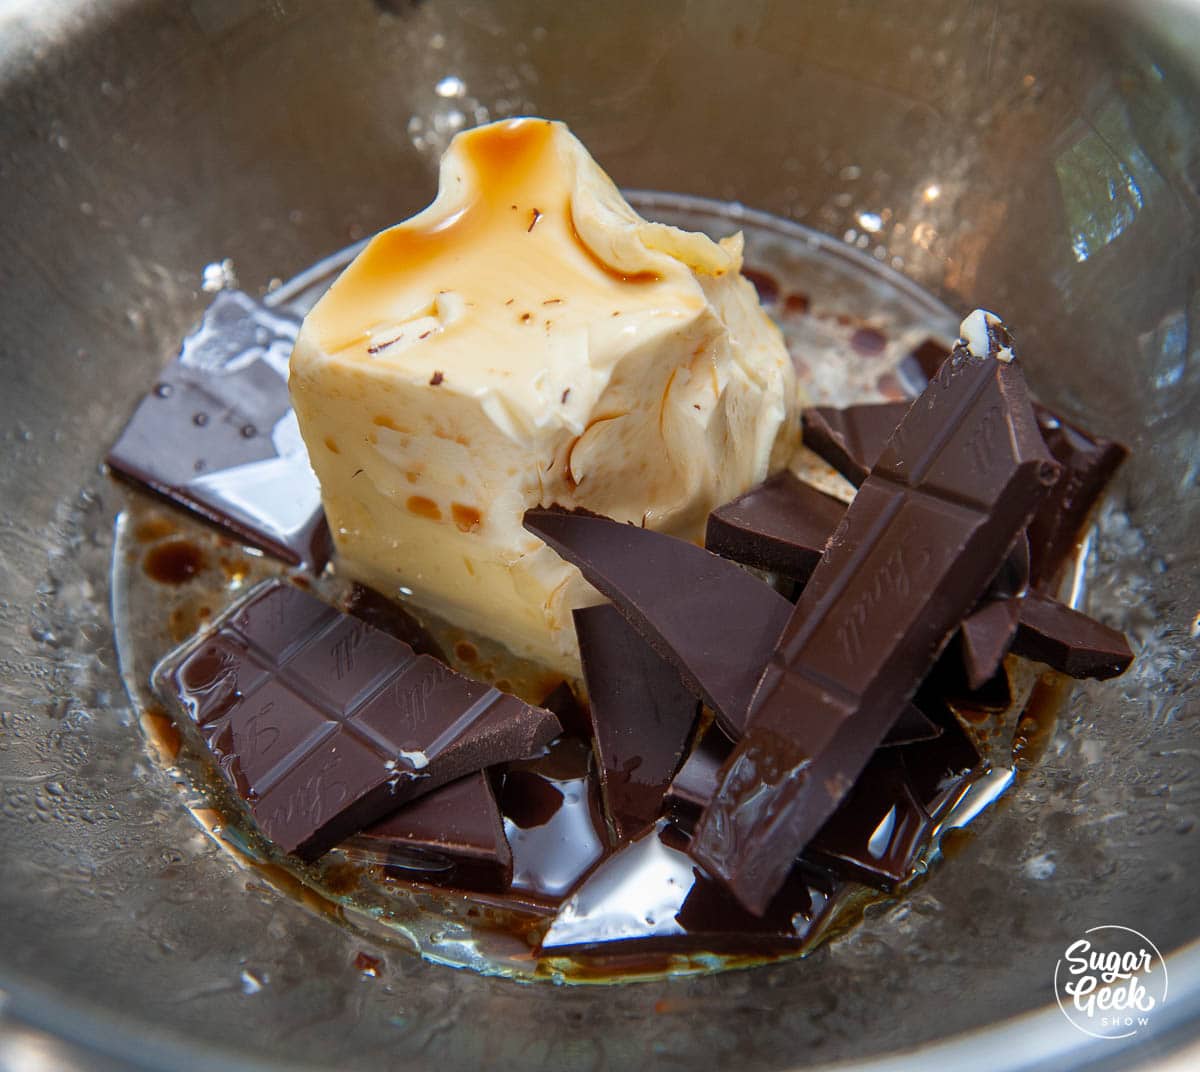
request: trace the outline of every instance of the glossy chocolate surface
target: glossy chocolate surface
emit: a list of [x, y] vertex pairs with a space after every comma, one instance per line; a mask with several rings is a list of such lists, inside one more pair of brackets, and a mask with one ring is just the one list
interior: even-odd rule
[[285, 851], [310, 860], [354, 832], [386, 816], [404, 802], [492, 763], [529, 754], [560, 732], [554, 715], [462, 676], [431, 657], [416, 654], [406, 644], [336, 610], [284, 581], [267, 581], [224, 614], [200, 638], [169, 656], [155, 671], [156, 685], [166, 701], [181, 704], [224, 780], [245, 805], [263, 834]]
[[288, 360], [300, 323], [296, 317], [265, 307], [241, 291], [225, 290], [216, 295], [198, 328], [184, 340], [180, 353], [161, 373], [157, 384], [144, 398], [105, 460], [115, 472], [140, 484], [286, 562], [320, 571], [332, 549], [316, 480], [291, 407], [287, 383]]
[[699, 702], [684, 685], [676, 668], [660, 656], [610, 603], [574, 611], [574, 619], [590, 703], [591, 724], [605, 804], [619, 839], [636, 835], [660, 815], [666, 789], [679, 766], [699, 712]]
[[964, 617], [984, 591], [1059, 472], [1042, 443], [1017, 365], [990, 357], [979, 358], [960, 346], [896, 429], [871, 475], [863, 484], [800, 600], [756, 693], [746, 733], [723, 771], [722, 790], [702, 815], [690, 848], [693, 857], [753, 911], [763, 911], [783, 882], [794, 859], [850, 790], [855, 779]]

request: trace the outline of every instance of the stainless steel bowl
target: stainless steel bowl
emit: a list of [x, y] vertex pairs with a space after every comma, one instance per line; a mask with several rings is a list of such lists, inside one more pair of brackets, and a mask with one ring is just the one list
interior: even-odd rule
[[[790, 1067], [852, 1062], [858, 1067], [1117, 1067], [1190, 1044], [1200, 1003], [1200, 913], [1196, 912], [1198, 568], [1200, 189], [1196, 80], [1200, 15], [1190, 2], [1064, 7], [1040, 0], [616, 5], [265, 0], [6, 0], [0, 17], [0, 813], [0, 1068], [414, 1067]], [[1088, 600], [1128, 631], [1140, 654], [1124, 679], [1074, 690], [1040, 764], [928, 883], [805, 961], [709, 977], [604, 990], [523, 986], [437, 967], [334, 925], [240, 869], [193, 824], [170, 774], [149, 759], [116, 669], [107, 594], [112, 520], [122, 498], [97, 464], [152, 376], [202, 309], [201, 269], [229, 258], [244, 288], [258, 292], [428, 201], [438, 152], [459, 125], [524, 111], [566, 118], [621, 185], [738, 200], [839, 236], [903, 271], [959, 310], [986, 303], [1018, 328], [1034, 390], [1049, 403], [1125, 440], [1134, 450], [1091, 540]], [[1054, 1008], [1053, 971], [1067, 944], [1089, 927], [1114, 922], [1141, 930], [1167, 955], [1171, 988], [1150, 1029], [1125, 1042], [1088, 1040]], [[385, 960], [379, 979], [354, 968], [361, 949]]]

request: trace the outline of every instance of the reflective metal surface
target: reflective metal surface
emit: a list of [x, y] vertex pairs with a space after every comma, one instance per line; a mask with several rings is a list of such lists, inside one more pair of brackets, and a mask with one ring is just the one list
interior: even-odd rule
[[[0, 4], [0, 993], [5, 1016], [71, 1041], [97, 1067], [478, 1067], [734, 1066], [749, 1069], [881, 1061], [887, 1066], [1127, 1067], [1187, 1039], [1200, 996], [1193, 875], [1197, 861], [1197, 475], [1200, 470], [1200, 376], [1196, 353], [1199, 175], [1191, 4], [1051, 6], [1041, 2], [560, 4], [249, 0], [8, 3]], [[340, 928], [241, 870], [189, 819], [170, 776], [149, 758], [116, 674], [107, 591], [112, 519], [124, 496], [96, 467], [139, 395], [206, 303], [202, 269], [229, 259], [242, 287], [257, 293], [428, 201], [438, 152], [460, 125], [522, 111], [566, 118], [621, 185], [733, 199], [819, 228], [898, 268], [958, 309], [986, 303], [1016, 327], [1035, 390], [1049, 403], [1128, 442], [1134, 452], [1092, 542], [1089, 600], [1129, 632], [1140, 658], [1125, 679], [1076, 689], [1039, 764], [948, 864], [910, 897], [804, 962], [605, 992], [522, 986], [439, 968]], [[1128, 1048], [1079, 1036], [1053, 1007], [1053, 965], [1082, 930], [1105, 922], [1137, 927], [1170, 953], [1171, 991], [1151, 1034]], [[0, 1069], [23, 1058], [34, 1032], [0, 1028]], [[378, 979], [354, 968], [362, 949], [385, 960]]]

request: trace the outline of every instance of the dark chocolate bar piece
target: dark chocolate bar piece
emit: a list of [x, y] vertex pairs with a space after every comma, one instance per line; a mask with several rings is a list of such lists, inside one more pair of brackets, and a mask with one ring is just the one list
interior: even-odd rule
[[747, 708], [762, 667], [791, 614], [792, 604], [764, 582], [737, 565], [686, 541], [583, 511], [552, 507], [527, 510], [524, 526], [582, 571], [585, 578], [605, 595], [643, 637], [678, 670], [686, 685], [710, 706], [731, 737], [740, 734]]
[[928, 839], [933, 821], [925, 802], [919, 798], [909, 776], [902, 748], [876, 750], [849, 793], [804, 849], [804, 858], [819, 862], [845, 877], [887, 890], [892, 889], [910, 876], [917, 855]]
[[919, 390], [923, 390], [926, 383], [934, 378], [942, 364], [950, 354], [950, 349], [942, 342], [931, 337], [925, 340], [902, 360], [913, 362], [923, 378]]
[[784, 470], [712, 512], [707, 521], [705, 545], [709, 551], [748, 566], [776, 573], [800, 582], [806, 582], [819, 560], [826, 541], [836, 528], [846, 509], [845, 504], [823, 493]]
[[912, 404], [908, 401], [886, 403], [860, 404], [842, 408], [823, 406], [806, 408], [802, 414], [803, 442], [856, 486], [861, 485], [877, 460], [889, 438]]
[[1029, 526], [1031, 558], [1031, 583], [1044, 590], [1053, 586], [1068, 559], [1072, 556], [1090, 515], [1112, 477], [1127, 455], [1127, 449], [1116, 441], [1093, 437], [1043, 406], [1035, 406], [1035, 412], [1042, 435], [1052, 455], [1062, 465], [1062, 473], [1049, 499], [1035, 515]]
[[581, 878], [609, 851], [608, 841], [590, 747], [579, 739], [564, 736], [550, 744], [537, 756], [508, 764], [501, 774], [498, 795], [507, 840], [513, 856], [512, 890], [534, 903], [557, 905], [575, 888]]
[[[679, 828], [690, 833], [699, 815], [712, 798], [720, 784], [718, 772], [733, 750], [733, 744], [717, 727], [711, 727], [693, 747], [668, 787], [665, 796], [666, 811]], [[880, 750], [933, 741], [944, 733], [943, 726], [929, 717], [913, 701], [905, 704], [880, 746]]]
[[710, 727], [692, 749], [670, 784], [665, 797], [665, 809], [668, 816], [679, 829], [690, 835], [701, 813], [712, 799], [720, 785], [720, 770], [734, 746], [718, 729]]
[[675, 953], [765, 952], [794, 950], [814, 940], [829, 918], [843, 884], [830, 875], [820, 875], [814, 883], [807, 874], [795, 871], [766, 914], [758, 917], [746, 912], [718, 885], [702, 874], [683, 850], [683, 844], [669, 825], [661, 822], [599, 864], [563, 906], [544, 937], [539, 952], [542, 956], [583, 955], [618, 957], [625, 953], [644, 957], [648, 952]]
[[355, 581], [342, 605], [342, 609], [371, 626], [388, 634], [405, 643], [418, 654], [429, 655], [441, 661], [446, 661], [443, 650], [421, 623], [401, 605], [374, 590]]
[[[1024, 581], [1045, 589], [1052, 585], [1073, 553], [1091, 512], [1128, 452], [1119, 442], [1092, 436], [1036, 402], [1034, 410], [1043, 439], [1054, 458], [1063, 466], [1059, 481], [1028, 525], [1028, 547], [1013, 549], [1026, 556]], [[843, 409], [822, 406], [803, 411], [805, 443], [855, 484], [860, 484], [909, 404], [908, 402], [851, 405]], [[817, 532], [810, 534], [804, 529], [797, 538], [816, 543]]]
[[683, 684], [678, 671], [654, 650], [610, 603], [573, 611], [589, 704], [604, 801], [618, 838], [630, 838], [659, 817], [666, 789], [680, 764], [699, 711], [699, 702]]
[[1016, 540], [1003, 565], [989, 585], [983, 600], [1007, 599], [1023, 595], [1028, 589], [1030, 577], [1030, 552], [1028, 536], [1024, 531]]
[[197, 329], [184, 340], [179, 356], [163, 370], [156, 385], [140, 404], [106, 459], [110, 468], [288, 563], [320, 571], [331, 552], [331, 543], [321, 504], [319, 484], [311, 468], [291, 404], [287, 387], [288, 361], [301, 321], [290, 314], [267, 308], [242, 292], [227, 289], [216, 295]]
[[381, 856], [385, 867], [406, 879], [466, 889], [501, 890], [511, 885], [512, 857], [504, 832], [500, 812], [487, 772], [479, 771], [444, 785], [401, 807], [388, 817], [368, 827], [346, 844], [349, 852], [363, 851]]
[[166, 658], [155, 671], [155, 686], [164, 698], [180, 704], [188, 717], [180, 722], [210, 750], [221, 775], [244, 804], [263, 834], [286, 852], [310, 859], [425, 792], [492, 764], [529, 754], [561, 731], [553, 715], [485, 685], [466, 679], [430, 656], [416, 655], [408, 645], [336, 610], [284, 581], [274, 580], [258, 585], [199, 638]]
[[987, 602], [963, 620], [960, 631], [964, 670], [968, 689], [977, 691], [996, 674], [1010, 646], [1017, 628], [1019, 599], [1002, 599]]
[[864, 481], [805, 590], [754, 695], [746, 733], [723, 770], [721, 790], [701, 817], [689, 849], [693, 857], [754, 913], [764, 912], [800, 852], [841, 802], [896, 717], [997, 571], [1059, 472], [1040, 438], [1018, 366], [993, 355], [1012, 350], [993, 338], [989, 356], [979, 358], [961, 343], [897, 428], [868, 479]]
[[[1091, 512], [1117, 468], [1121, 465], [1128, 453], [1124, 446], [1112, 440], [1093, 436], [1041, 404], [1034, 403], [1034, 411], [1043, 437], [1052, 455], [1063, 467], [1058, 484], [1028, 526], [1031, 549], [1031, 582], [1042, 589], [1051, 588], [1074, 550]], [[929, 339], [904, 359], [898, 370], [906, 383], [923, 387], [934, 375], [949, 351], [935, 340]]]
[[541, 702], [541, 706], [550, 711], [557, 717], [565, 733], [569, 733], [586, 741], [590, 741], [592, 736], [590, 713], [585, 705], [581, 703], [570, 683], [564, 680], [552, 689]]
[[[910, 877], [917, 856], [925, 845], [938, 805], [952, 788], [958, 787], [980, 758], [945, 704], [928, 695], [921, 700], [939, 712], [940, 725], [914, 705], [908, 705], [934, 732], [928, 737], [877, 749], [849, 794], [805, 849], [798, 863], [815, 862], [841, 876], [888, 890]], [[694, 749], [669, 788], [666, 811], [679, 830], [691, 833], [697, 818], [720, 789], [720, 770], [732, 747], [719, 733], [708, 732]]]
[[1014, 653], [1045, 664], [1060, 672], [1076, 678], [1106, 679], [1122, 674], [1132, 662], [1133, 654], [1123, 634], [1055, 600], [1030, 593], [1017, 601], [1018, 621], [1012, 648]]
[[932, 720], [913, 702], [908, 702], [901, 709], [895, 721], [889, 729], [880, 746], [881, 748], [901, 746], [934, 739], [941, 735], [943, 729]]

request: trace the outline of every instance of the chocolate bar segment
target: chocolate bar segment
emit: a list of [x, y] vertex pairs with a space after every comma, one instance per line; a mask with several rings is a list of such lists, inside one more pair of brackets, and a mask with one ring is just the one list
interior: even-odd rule
[[267, 308], [240, 291], [226, 290], [216, 296], [198, 328], [184, 340], [180, 354], [163, 370], [155, 387], [142, 401], [106, 459], [110, 468], [288, 563], [320, 571], [332, 550], [321, 504], [320, 487], [313, 472], [291, 407], [287, 384], [288, 362], [301, 321], [292, 315]]
[[881, 743], [880, 748], [901, 746], [934, 739], [942, 735], [942, 728], [920, 709], [915, 702], [909, 702], [902, 707], [899, 714]]
[[220, 774], [238, 796], [264, 835], [285, 851], [312, 860], [333, 845], [426, 792], [493, 763], [529, 754], [561, 731], [554, 715], [457, 674], [430, 656], [417, 656], [407, 644], [337, 611], [287, 583], [273, 579], [258, 586], [226, 613], [200, 638], [167, 657], [156, 669], [153, 682], [160, 695], [186, 712], [181, 725], [211, 751]]
[[1132, 662], [1133, 654], [1123, 634], [1057, 601], [1031, 593], [1018, 601], [1017, 626], [1012, 647], [1014, 653], [1045, 664], [1060, 672], [1076, 678], [1106, 679], [1122, 674]]
[[721, 791], [702, 815], [689, 851], [752, 912], [761, 913], [784, 881], [795, 857], [834, 811], [938, 655], [1001, 566], [1012, 545], [1059, 474], [1038, 433], [1019, 369], [1009, 360], [977, 356], [960, 344], [893, 434], [870, 477], [863, 483], [802, 595], [755, 694], [745, 735], [723, 770]]
[[997, 672], [1017, 630], [1019, 601], [1014, 598], [989, 601], [962, 621], [960, 634], [964, 669], [968, 689], [973, 691], [982, 688]]
[[731, 736], [738, 736], [744, 723], [748, 704], [763, 665], [790, 616], [793, 605], [764, 582], [737, 565], [686, 541], [580, 510], [571, 511], [553, 507], [527, 510], [524, 526], [582, 571], [585, 578], [605, 595], [639, 633], [676, 668], [690, 690], [708, 703]]
[[[925, 845], [937, 809], [948, 793], [959, 786], [980, 758], [944, 703], [926, 695], [921, 701], [939, 713], [940, 725], [914, 705], [908, 705], [934, 732], [926, 737], [881, 747], [874, 753], [852, 790], [804, 850], [799, 862], [816, 862], [842, 877], [889, 890], [910, 877], [916, 858]], [[668, 789], [667, 812], [678, 829], [688, 833], [720, 788], [720, 771], [732, 747], [719, 733], [709, 732], [695, 748]]]
[[1043, 406], [1036, 406], [1035, 411], [1042, 435], [1052, 455], [1062, 465], [1062, 473], [1051, 495], [1030, 523], [1031, 581], [1035, 586], [1045, 589], [1053, 586], [1066, 562], [1072, 557], [1090, 515], [1112, 477], [1127, 455], [1127, 449], [1116, 441], [1093, 437]]
[[418, 654], [426, 654], [444, 662], [446, 657], [440, 646], [420, 622], [400, 604], [355, 581], [341, 608], [353, 616], [409, 645]]
[[541, 706], [550, 711], [557, 717], [564, 732], [588, 741], [592, 739], [592, 730], [590, 714], [586, 706], [580, 701], [571, 685], [564, 680], [554, 687], [541, 702]]
[[845, 505], [802, 481], [789, 471], [784, 470], [712, 512], [707, 521], [705, 547], [714, 553], [752, 567], [776, 573], [803, 583], [808, 579], [819, 560], [827, 539], [836, 528], [845, 511]]
[[670, 784], [665, 797], [665, 809], [672, 822], [690, 836], [700, 815], [711, 801], [720, 786], [720, 771], [734, 746], [719, 730], [710, 727], [692, 749]]
[[684, 685], [677, 670], [654, 651], [610, 603], [573, 611], [582, 665], [589, 696], [591, 719], [604, 800], [618, 838], [628, 838], [639, 832], [659, 816], [667, 787], [679, 766], [699, 710], [699, 702]]
[[501, 890], [509, 886], [512, 876], [512, 856], [504, 834], [500, 812], [487, 772], [479, 771], [444, 785], [399, 808], [395, 813], [368, 827], [345, 844], [349, 855], [363, 851], [381, 857], [385, 867], [403, 878], [466, 889]]
[[887, 403], [862, 404], [839, 408], [824, 406], [806, 408], [802, 414], [803, 442], [856, 486], [861, 485], [871, 470], [892, 433], [912, 404], [908, 401]]

